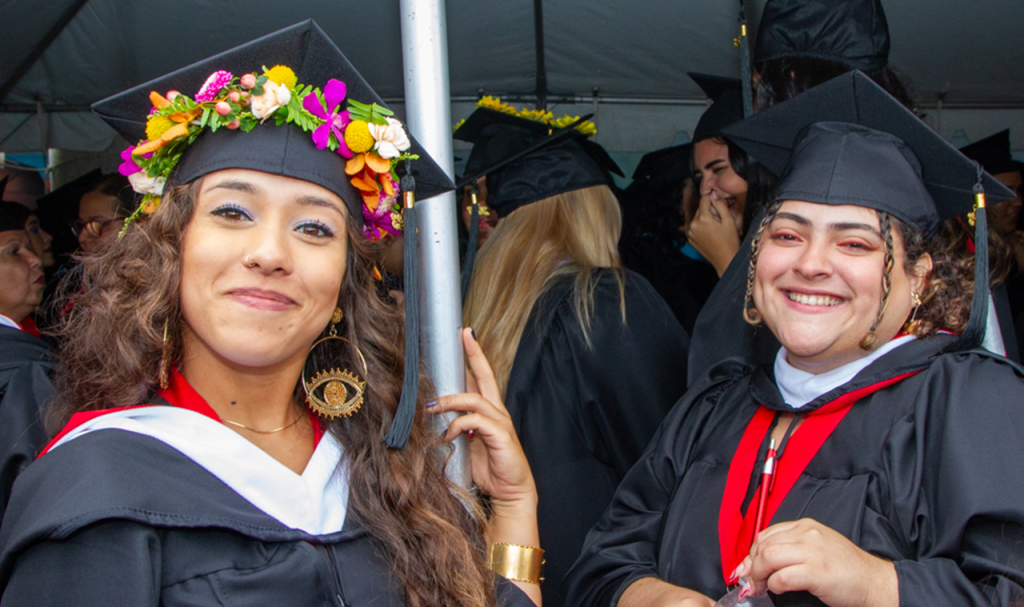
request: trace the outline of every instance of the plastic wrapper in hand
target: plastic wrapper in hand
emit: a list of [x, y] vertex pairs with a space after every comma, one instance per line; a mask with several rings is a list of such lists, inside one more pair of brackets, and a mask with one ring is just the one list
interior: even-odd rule
[[723, 597], [716, 603], [716, 607], [773, 607], [773, 603], [766, 592], [756, 593], [748, 578], [740, 578], [738, 586]]

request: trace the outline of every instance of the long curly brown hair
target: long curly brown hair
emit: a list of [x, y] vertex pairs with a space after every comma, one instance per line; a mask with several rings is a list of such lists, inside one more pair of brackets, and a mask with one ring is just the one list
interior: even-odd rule
[[[406, 450], [390, 451], [381, 440], [389, 428], [400, 397], [404, 366], [403, 313], [382, 294], [374, 278], [372, 249], [358, 228], [349, 223], [347, 271], [337, 300], [345, 315], [338, 333], [361, 350], [367, 366], [365, 403], [356, 416], [322, 423], [342, 442], [349, 470], [349, 504], [352, 515], [362, 522], [390, 560], [411, 606], [454, 605], [466, 606], [495, 605], [494, 579], [483, 560], [483, 516], [471, 516], [464, 505], [476, 502], [444, 477], [443, 468], [452, 450], [426, 422], [421, 402]], [[138, 404], [151, 399], [158, 384], [165, 333], [171, 361], [180, 361], [182, 320], [179, 299], [182, 236], [191, 219], [202, 179], [190, 184], [168, 188], [160, 208], [150, 217], [137, 220], [120, 239], [111, 239], [97, 254], [82, 257], [81, 290], [74, 297], [74, 307], [60, 331], [66, 340], [62, 349], [63, 371], [58, 376], [58, 395], [51, 412], [51, 427], [59, 427], [75, 412]], [[330, 367], [363, 370], [354, 348], [342, 346], [326, 355]], [[430, 398], [434, 390], [425, 375], [420, 376], [420, 401]], [[324, 361], [307, 361], [308, 372]], [[299, 382], [294, 390], [298, 399], [303, 390]]]

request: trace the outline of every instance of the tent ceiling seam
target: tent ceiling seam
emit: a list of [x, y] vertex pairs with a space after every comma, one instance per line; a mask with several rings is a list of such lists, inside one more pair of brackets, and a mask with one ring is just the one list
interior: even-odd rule
[[75, 0], [74, 4], [64, 13], [40, 42], [4, 83], [0, 88], [0, 101], [3, 101], [51, 45], [78, 13], [88, 2], [88, 0]]

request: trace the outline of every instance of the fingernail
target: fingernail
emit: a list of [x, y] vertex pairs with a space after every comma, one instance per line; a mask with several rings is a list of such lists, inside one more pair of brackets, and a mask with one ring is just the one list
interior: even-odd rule
[[471, 334], [475, 342], [476, 340], [477, 342], [477, 337], [474, 329], [472, 327], [471, 329]]
[[428, 407], [433, 407], [437, 405], [437, 401], [435, 400], [430, 400], [425, 403], [425, 407], [430, 408]]
[[472, 439], [474, 435], [474, 431], [473, 430], [469, 430], [467, 434], [469, 439]]
[[729, 579], [728, 580], [729, 584], [731, 584], [735, 582], [738, 578], [738, 573], [739, 567], [737, 567], [730, 575]]

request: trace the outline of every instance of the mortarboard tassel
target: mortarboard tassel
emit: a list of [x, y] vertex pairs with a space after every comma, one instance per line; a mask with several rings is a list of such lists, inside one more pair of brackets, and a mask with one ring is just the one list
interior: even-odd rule
[[973, 188], [975, 200], [974, 212], [968, 214], [968, 221], [974, 225], [975, 231], [974, 239], [975, 251], [974, 291], [972, 301], [970, 318], [960, 338], [951, 346], [950, 351], [961, 351], [973, 349], [980, 346], [985, 336], [989, 306], [989, 276], [987, 215], [984, 189], [982, 183], [984, 172], [980, 164], [975, 162], [977, 169], [977, 181]]
[[475, 262], [479, 237], [479, 215], [478, 192], [476, 185], [473, 185], [470, 192], [471, 200], [471, 215], [467, 248], [461, 275], [461, 292], [463, 304], [465, 302], [473, 269]]
[[418, 230], [415, 206], [415, 180], [410, 171], [408, 159], [405, 163], [405, 175], [401, 177], [400, 186], [403, 199], [404, 273], [405, 310], [406, 318], [405, 343], [405, 369], [401, 397], [390, 428], [383, 440], [390, 449], [404, 449], [407, 444], [414, 419], [418, 397], [419, 373], [418, 265], [417, 260], [418, 242]]
[[743, 4], [743, 0], [740, 0], [740, 14], [739, 18], [741, 31], [738, 40], [738, 44], [741, 54], [741, 72], [740, 77], [742, 84], [743, 112], [744, 118], [753, 115], [753, 98], [751, 57], [747, 32], [747, 23]]

